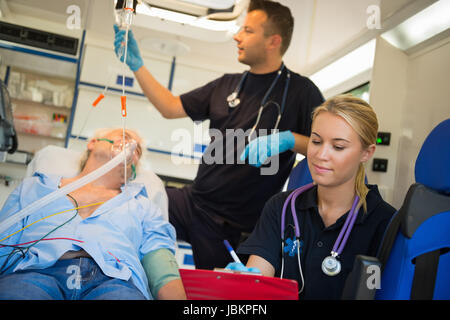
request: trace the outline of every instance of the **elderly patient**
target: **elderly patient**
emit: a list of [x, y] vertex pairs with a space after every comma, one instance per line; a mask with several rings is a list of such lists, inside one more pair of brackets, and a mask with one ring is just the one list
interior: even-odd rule
[[[185, 293], [173, 254], [175, 246], [175, 230], [163, 217], [160, 209], [149, 201], [147, 192], [143, 184], [129, 182], [124, 186], [125, 169], [122, 163], [104, 175], [76, 190], [46, 205], [7, 230], [0, 237], [0, 299], [186, 299]], [[24, 180], [9, 197], [0, 213], [0, 222], [38, 199], [86, 175], [100, 167], [123, 149], [122, 144], [137, 146], [127, 162], [127, 179], [132, 176], [142, 153], [141, 139], [134, 131], [126, 130], [124, 140], [121, 128], [105, 132], [88, 142], [86, 157], [80, 174], [72, 179], [36, 172], [33, 176]]]

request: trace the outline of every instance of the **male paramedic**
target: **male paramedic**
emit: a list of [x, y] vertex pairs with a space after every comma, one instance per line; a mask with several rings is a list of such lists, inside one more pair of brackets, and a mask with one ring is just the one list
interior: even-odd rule
[[[88, 300], [106, 299], [110, 300], [173, 299], [185, 299], [185, 293], [173, 254], [175, 246], [175, 230], [163, 217], [160, 209], [148, 200], [148, 195], [143, 184], [128, 182], [124, 184], [125, 173], [123, 162], [101, 176], [75, 190], [52, 201], [16, 223], [0, 234], [0, 299], [17, 300], [27, 299]], [[130, 148], [127, 161], [127, 176], [131, 177], [142, 153], [141, 138], [131, 130], [114, 129], [101, 131], [87, 143], [87, 150], [81, 172], [73, 178], [67, 178], [35, 172], [33, 176], [25, 179], [8, 198], [0, 214], [0, 221], [10, 217], [37, 200], [91, 173], [109, 161], [124, 148]]]
[[[164, 117], [169, 119], [187, 117], [195, 121], [210, 120], [210, 129], [221, 132], [222, 136], [215, 135], [204, 153], [194, 183], [181, 189], [167, 188], [169, 200], [169, 221], [175, 226], [178, 238], [189, 242], [192, 246], [195, 265], [200, 269], [211, 269], [215, 267], [225, 267], [230, 261], [230, 256], [223, 243], [226, 238], [233, 246], [237, 246], [254, 227], [267, 200], [281, 190], [294, 164], [296, 151], [305, 155], [311, 124], [311, 111], [323, 102], [323, 96], [312, 81], [288, 69], [283, 62], [283, 56], [289, 46], [292, 35], [294, 22], [289, 8], [273, 1], [251, 1], [243, 26], [233, 39], [237, 42], [238, 61], [249, 66], [249, 71], [242, 74], [227, 74], [201, 87], [176, 97], [155, 79], [144, 65], [133, 33], [129, 32], [126, 62], [134, 74], [148, 99]], [[231, 143], [234, 148], [231, 155], [224, 153], [222, 161], [205, 161], [205, 155], [211, 155], [219, 144], [228, 147]], [[245, 149], [234, 144], [233, 128], [248, 133]], [[125, 32], [114, 25], [115, 35], [115, 52], [123, 60], [119, 50], [124, 41]], [[271, 156], [279, 161], [278, 168], [271, 174], [262, 174], [262, 170], [269, 165], [265, 161]], [[230, 164], [229, 158], [238, 160]]]

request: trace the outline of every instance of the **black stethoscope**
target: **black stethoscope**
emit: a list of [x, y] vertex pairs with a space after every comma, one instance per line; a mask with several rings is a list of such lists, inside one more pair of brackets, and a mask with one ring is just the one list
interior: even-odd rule
[[[340, 273], [341, 269], [341, 264], [336, 258], [341, 255], [357, 217], [359, 209], [356, 208], [360, 198], [356, 195], [351, 209], [332, 249], [330, 256], [325, 257], [322, 263], [322, 271], [329, 276], [334, 276]], [[300, 294], [303, 290], [304, 286], [304, 280], [301, 266], [300, 255], [300, 229], [295, 207], [295, 200], [300, 194], [314, 186], [314, 184], [310, 183], [295, 190], [288, 196], [283, 206], [281, 218], [282, 262], [280, 278], [283, 278], [285, 243], [286, 243], [284, 234], [285, 232], [285, 218], [288, 204], [291, 204], [291, 213], [294, 221], [295, 235], [295, 240], [291, 243], [294, 251], [296, 247], [299, 270], [302, 282], [302, 287], [299, 292]]]
[[[259, 123], [264, 108], [272, 103], [277, 107], [278, 115], [275, 125], [274, 130], [278, 129], [278, 126], [285, 107], [288, 89], [291, 75], [289, 70], [285, 66], [283, 62], [280, 68], [277, 73], [277, 75], [262, 100], [261, 105], [259, 109], [257, 119], [249, 135], [249, 140], [251, 140], [251, 137]], [[284, 69], [288, 70], [287, 71], [287, 78], [283, 94], [281, 106], [275, 101], [267, 101], [272, 91], [279, 79]], [[241, 78], [237, 86], [233, 92], [227, 97], [227, 101], [230, 108], [236, 108], [240, 103], [239, 95], [242, 89], [244, 83], [248, 75], [248, 71], [246, 71]]]

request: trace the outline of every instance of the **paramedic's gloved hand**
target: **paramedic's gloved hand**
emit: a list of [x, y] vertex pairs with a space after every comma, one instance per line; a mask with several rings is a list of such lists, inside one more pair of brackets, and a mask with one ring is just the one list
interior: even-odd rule
[[252, 267], [248, 268], [243, 265], [242, 263], [232, 262], [233, 263], [229, 263], [225, 268], [226, 269], [236, 271], [246, 272], [261, 273], [261, 271], [257, 268]]
[[249, 164], [259, 168], [270, 157], [286, 151], [293, 148], [295, 145], [295, 138], [291, 131], [283, 131], [273, 134], [259, 137], [253, 140], [247, 145], [240, 158], [243, 162], [247, 157], [249, 160]]
[[[143, 61], [140, 54], [136, 39], [134, 37], [133, 32], [129, 29], [128, 34], [127, 52], [126, 63], [130, 68], [134, 72], [144, 65]], [[125, 53], [125, 46], [121, 46], [125, 41], [125, 36], [126, 30], [120, 30], [118, 26], [114, 25], [115, 38], [114, 43], [115, 52], [121, 62], [123, 62]]]

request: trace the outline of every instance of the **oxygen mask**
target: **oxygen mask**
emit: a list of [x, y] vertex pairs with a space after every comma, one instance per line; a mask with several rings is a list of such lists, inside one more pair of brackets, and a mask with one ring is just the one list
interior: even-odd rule
[[110, 158], [112, 159], [119, 154], [124, 150], [126, 155], [126, 163], [130, 163], [131, 165], [132, 174], [130, 178], [132, 181], [136, 176], [136, 164], [142, 153], [141, 147], [139, 145], [137, 141], [129, 137], [125, 136], [125, 139], [118, 137], [114, 139], [100, 138], [96, 141], [105, 141], [111, 143], [110, 154]]

